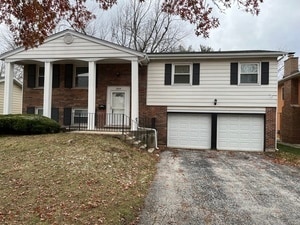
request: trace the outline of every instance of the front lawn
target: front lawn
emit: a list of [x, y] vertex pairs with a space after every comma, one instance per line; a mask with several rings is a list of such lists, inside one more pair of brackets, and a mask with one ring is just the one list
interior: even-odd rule
[[148, 189], [156, 171], [155, 166], [157, 161], [157, 157], [133, 148], [116, 138], [93, 135], [65, 133], [58, 134], [27, 136], [0, 136], [0, 224], [7, 224], [130, 224], [137, 216], [142, 205]]
[[278, 151], [273, 154], [269, 155], [272, 156], [275, 161], [282, 164], [287, 164], [296, 166], [300, 166], [300, 148], [296, 148], [291, 146], [280, 143], [277, 144]]

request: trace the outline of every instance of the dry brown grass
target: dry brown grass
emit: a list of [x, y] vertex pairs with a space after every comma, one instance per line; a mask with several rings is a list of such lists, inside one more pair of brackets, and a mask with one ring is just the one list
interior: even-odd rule
[[143, 201], [155, 173], [155, 166], [157, 158], [153, 155], [134, 149], [116, 138], [93, 135], [62, 133], [59, 134], [30, 136], [10, 136], [0, 137], [0, 224], [7, 224], [130, 224], [138, 214]]

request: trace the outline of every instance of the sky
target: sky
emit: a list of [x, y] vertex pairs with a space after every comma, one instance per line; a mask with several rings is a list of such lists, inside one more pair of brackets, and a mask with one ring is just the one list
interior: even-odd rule
[[254, 16], [241, 10], [236, 7], [226, 10], [225, 14], [219, 13], [220, 25], [218, 28], [212, 30], [208, 39], [197, 37], [193, 34], [186, 38], [185, 43], [187, 45], [192, 45], [195, 49], [199, 48], [200, 44], [212, 47], [215, 51], [221, 49], [222, 51], [229, 50], [271, 50], [289, 52], [295, 52], [297, 56], [300, 56], [300, 0], [264, 0], [264, 2], [261, 6], [261, 10], [259, 16]]

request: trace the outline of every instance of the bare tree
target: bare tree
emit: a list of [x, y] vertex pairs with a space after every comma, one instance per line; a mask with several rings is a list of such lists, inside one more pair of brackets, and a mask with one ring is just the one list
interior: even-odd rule
[[[102, 30], [102, 36], [105, 36], [105, 39], [113, 42], [122, 46], [128, 47], [143, 52], [167, 52], [179, 45], [183, 38], [187, 36], [187, 32], [180, 28], [181, 21], [173, 16], [161, 11], [160, 1], [150, 1], [142, 3], [135, 0], [130, 0], [118, 5], [117, 12], [114, 13], [110, 19], [110, 24], [106, 25], [107, 26], [100, 25]], [[110, 26], [110, 30], [106, 29]]]
[[200, 44], [199, 50], [202, 52], [211, 52], [215, 50], [213, 48], [209, 46], [203, 45]]
[[[1, 27], [0, 38], [0, 54], [17, 48], [17, 46], [15, 43], [13, 35], [7, 28], [3, 27]], [[23, 66], [19, 65], [16, 65], [14, 68], [14, 78], [15, 78], [22, 82], [23, 80]], [[0, 77], [3, 78], [5, 74], [5, 66], [3, 61], [0, 61]]]

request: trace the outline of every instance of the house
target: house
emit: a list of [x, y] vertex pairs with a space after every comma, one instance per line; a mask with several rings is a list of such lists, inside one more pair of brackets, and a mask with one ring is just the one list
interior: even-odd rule
[[[22, 112], [22, 83], [16, 79], [13, 79], [12, 98], [12, 108], [11, 113], [16, 114], [21, 114]], [[0, 79], [0, 114], [4, 113], [3, 112], [4, 96], [4, 90], [5, 82], [4, 78], [2, 79]]]
[[[158, 144], [176, 148], [263, 151], [270, 149], [275, 149], [276, 135], [277, 73], [277, 57], [285, 53], [273, 51], [237, 51], [215, 52], [163, 53], [145, 54], [69, 30], [67, 30], [53, 35], [37, 48], [27, 50], [21, 48], [2, 54], [1, 59], [5, 61], [7, 82], [13, 79], [11, 75], [14, 64], [24, 64], [23, 113], [41, 113], [58, 121], [63, 125], [77, 125], [83, 119], [86, 123], [87, 129], [92, 130], [102, 127], [116, 126], [122, 124], [134, 130], [143, 125], [138, 122], [145, 118], [151, 120], [158, 133]], [[9, 98], [12, 86], [8, 86], [5, 100], [4, 114], [11, 111]]]
[[284, 63], [284, 74], [283, 78], [278, 83], [278, 116], [277, 114], [278, 131], [280, 140], [284, 142], [296, 144], [300, 144], [300, 75], [298, 63], [298, 57], [295, 57], [293, 53], [290, 53], [287, 60]]

